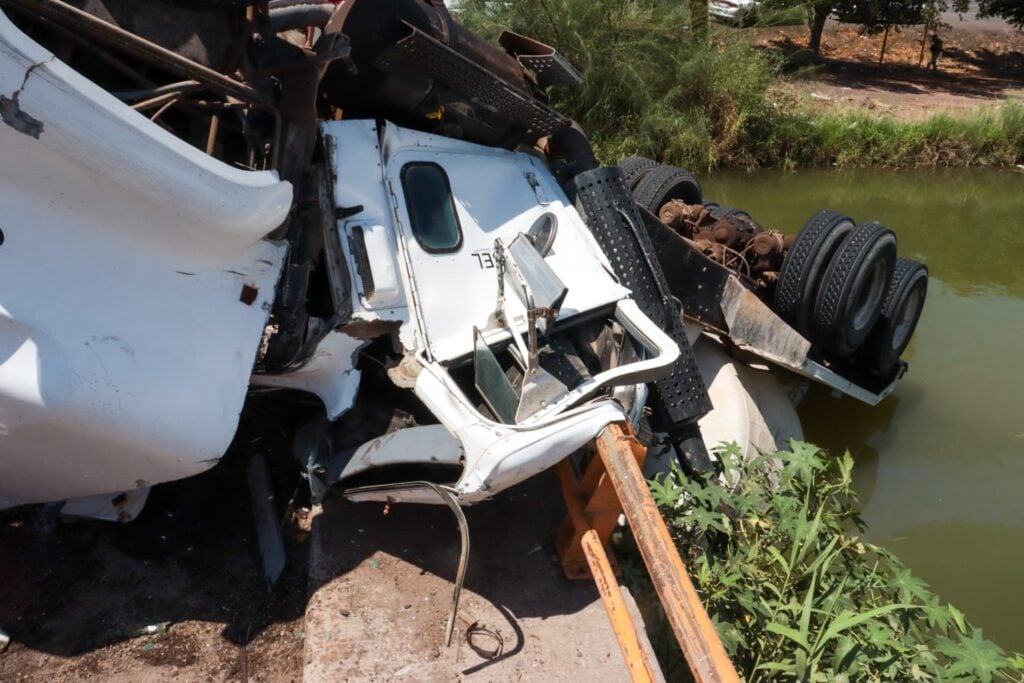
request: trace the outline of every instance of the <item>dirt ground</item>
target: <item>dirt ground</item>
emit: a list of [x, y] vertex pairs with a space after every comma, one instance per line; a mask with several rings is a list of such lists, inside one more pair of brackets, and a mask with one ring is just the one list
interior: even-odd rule
[[460, 549], [456, 522], [444, 505], [389, 505], [330, 500], [313, 523], [310, 577], [310, 601], [306, 616], [306, 683], [345, 681], [584, 681], [599, 683], [628, 680], [629, 673], [593, 582], [565, 580], [554, 545], [555, 531], [566, 514], [556, 475], [550, 469], [484, 503], [464, 509], [471, 538], [470, 557], [451, 646], [446, 646], [444, 636]]
[[0, 514], [0, 626], [11, 638], [11, 645], [0, 656], [0, 681], [295, 681], [302, 678], [303, 618], [306, 600], [306, 541], [301, 518], [286, 526], [290, 565], [272, 593], [265, 586], [254, 538], [244, 474], [228, 459], [205, 475], [155, 488], [144, 511], [134, 522], [124, 525], [102, 522], [61, 522], [56, 506], [34, 506]]
[[[860, 35], [856, 27], [829, 20], [822, 41], [823, 67], [812, 71], [809, 77], [791, 80], [783, 89], [809, 108], [820, 111], [859, 108], [890, 114], [897, 118], [915, 120], [940, 110], [953, 111], [969, 109], [1011, 98], [1024, 98], [1024, 35], [1003, 22], [966, 17], [962, 22], [953, 15], [945, 18], [951, 27], [937, 30], [945, 45], [938, 71], [925, 70], [929, 55], [926, 47], [923, 65], [918, 67], [921, 52], [922, 26], [890, 33], [883, 63], [878, 65], [883, 35]], [[806, 44], [808, 31], [804, 25], [756, 29], [754, 39], [762, 47], [778, 50], [799, 62]]]

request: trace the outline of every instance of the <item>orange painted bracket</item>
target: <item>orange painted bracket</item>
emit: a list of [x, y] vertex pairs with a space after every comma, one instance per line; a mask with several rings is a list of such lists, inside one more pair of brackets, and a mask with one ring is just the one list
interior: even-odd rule
[[602, 539], [597, 530], [590, 525], [578, 483], [569, 460], [562, 460], [557, 469], [569, 513], [563, 529], [573, 546], [564, 548], [560, 547], [559, 552], [563, 559], [563, 567], [569, 566], [576, 567], [572, 562], [582, 562], [577, 574], [569, 578], [593, 578], [623, 656], [631, 680], [635, 683], [651, 683], [660, 679], [650, 661], [640, 639], [640, 632], [625, 602], [606, 548], [606, 538]]
[[[556, 546], [565, 576], [572, 580], [586, 580], [593, 577], [582, 544], [583, 535], [592, 529], [607, 552], [609, 539], [623, 511], [621, 503], [606, 473], [602, 459], [594, 455], [582, 476], [578, 481], [568, 459], [559, 465], [558, 473], [562, 483], [563, 495], [569, 512], [556, 534]], [[608, 553], [609, 560], [616, 575], [620, 573], [613, 554]], [[642, 449], [634, 454], [641, 465], [647, 450]]]

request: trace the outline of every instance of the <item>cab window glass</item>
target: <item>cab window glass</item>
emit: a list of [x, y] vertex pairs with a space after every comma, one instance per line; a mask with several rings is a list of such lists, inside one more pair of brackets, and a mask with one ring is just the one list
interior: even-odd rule
[[448, 178], [443, 169], [437, 164], [421, 162], [408, 163], [402, 168], [401, 181], [410, 219], [412, 233], [424, 250], [434, 253], [452, 252], [458, 250], [462, 242], [462, 235]]

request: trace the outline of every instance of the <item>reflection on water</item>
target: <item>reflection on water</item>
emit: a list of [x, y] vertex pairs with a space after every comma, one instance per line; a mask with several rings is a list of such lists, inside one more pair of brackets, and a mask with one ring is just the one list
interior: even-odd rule
[[897, 232], [900, 254], [925, 261], [932, 275], [926, 309], [906, 355], [911, 369], [892, 396], [873, 408], [814, 387], [799, 409], [808, 439], [837, 452], [848, 448], [857, 459], [856, 479], [871, 540], [892, 549], [945, 599], [963, 609], [974, 623], [1004, 648], [1024, 651], [1024, 592], [1019, 585], [1024, 569], [1024, 255], [1024, 173], [970, 170], [902, 173], [872, 171], [724, 174], [707, 179], [704, 192], [710, 199], [748, 209], [763, 225], [794, 233], [818, 208], [836, 208], [860, 221], [878, 220]]

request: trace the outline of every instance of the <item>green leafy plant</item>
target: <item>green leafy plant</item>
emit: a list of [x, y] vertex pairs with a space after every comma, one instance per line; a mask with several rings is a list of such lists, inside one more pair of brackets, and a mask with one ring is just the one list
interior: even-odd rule
[[793, 441], [790, 449], [744, 462], [736, 445], [724, 446], [718, 454], [726, 469], [720, 476], [690, 477], [676, 469], [650, 486], [725, 645], [737, 667], [748, 681], [1024, 681], [1024, 659], [1009, 655], [968, 624], [960, 610], [944, 604], [891, 553], [858, 538], [863, 529], [851, 483], [853, 461], [849, 454], [833, 459], [813, 445]]

